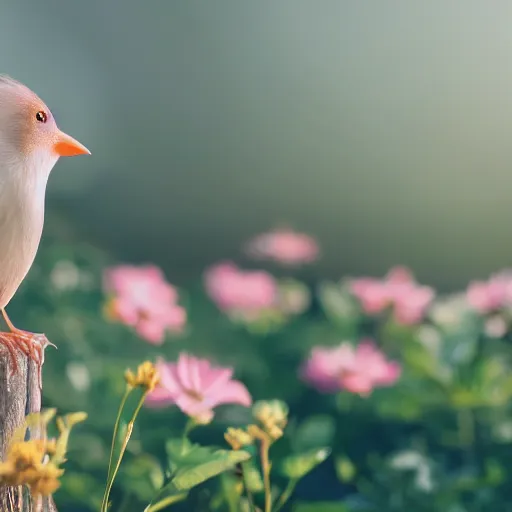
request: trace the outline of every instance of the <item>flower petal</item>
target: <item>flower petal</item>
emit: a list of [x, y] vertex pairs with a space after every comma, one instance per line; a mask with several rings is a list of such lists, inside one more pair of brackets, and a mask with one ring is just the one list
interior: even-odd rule
[[246, 387], [240, 381], [231, 380], [223, 385], [222, 387], [214, 387], [214, 394], [208, 394], [207, 399], [207, 403], [212, 407], [224, 404], [237, 404], [249, 407], [252, 403], [252, 398]]

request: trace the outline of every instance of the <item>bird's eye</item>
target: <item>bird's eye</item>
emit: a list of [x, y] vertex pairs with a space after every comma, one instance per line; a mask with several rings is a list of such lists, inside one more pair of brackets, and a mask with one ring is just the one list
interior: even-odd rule
[[36, 119], [38, 122], [45, 123], [47, 122], [47, 114], [43, 111], [38, 111], [36, 114]]

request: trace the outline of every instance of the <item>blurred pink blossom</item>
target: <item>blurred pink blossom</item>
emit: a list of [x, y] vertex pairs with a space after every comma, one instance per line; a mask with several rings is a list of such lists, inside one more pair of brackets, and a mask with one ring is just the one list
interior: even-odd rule
[[164, 407], [170, 405], [177, 405], [184, 413], [200, 422], [208, 423], [213, 417], [215, 407], [225, 404], [237, 404], [249, 407], [252, 403], [252, 399], [247, 389], [241, 382], [232, 379], [233, 372], [231, 368], [214, 367], [207, 359], [201, 359], [185, 353], [181, 353], [176, 363], [168, 362], [161, 360], [157, 362], [156, 366], [160, 376], [160, 384], [147, 396], [146, 405], [153, 407]]
[[310, 357], [302, 368], [302, 378], [322, 392], [334, 392], [342, 389], [365, 396], [369, 395], [374, 387], [389, 386], [395, 383], [400, 376], [401, 370], [398, 363], [387, 360], [384, 355], [371, 340], [363, 339], [356, 348], [347, 342], [342, 343], [337, 347], [317, 347], [312, 350]]
[[394, 318], [398, 323], [410, 325], [419, 323], [422, 319], [435, 294], [432, 288], [420, 285], [415, 281], [409, 270], [403, 267], [394, 267], [382, 280], [373, 278], [363, 278], [351, 280], [349, 284], [351, 292], [359, 301], [363, 310], [368, 314], [377, 314], [389, 307], [393, 309]]
[[281, 229], [270, 232], [261, 234], [252, 239], [247, 246], [247, 252], [252, 256], [259, 259], [270, 259], [286, 265], [298, 265], [315, 261], [319, 255], [319, 247], [315, 239], [308, 235], [303, 233], [295, 232], [289, 229]]
[[104, 274], [104, 289], [112, 296], [107, 305], [107, 316], [133, 327], [138, 334], [147, 341], [153, 344], [162, 344], [166, 331], [181, 332], [186, 324], [186, 310], [177, 304], [178, 294], [175, 288], [167, 282], [161, 270], [157, 267], [152, 265], [142, 266], [121, 265], [106, 270]]
[[242, 271], [231, 262], [222, 262], [208, 269], [205, 274], [205, 286], [208, 294], [221, 310], [229, 312], [235, 312], [253, 315], [264, 309], [274, 306], [278, 290], [276, 281], [270, 274], [264, 271]]
[[512, 274], [508, 271], [492, 275], [487, 281], [475, 281], [470, 283], [466, 294], [467, 300], [471, 307], [480, 313], [484, 314], [492, 312], [500, 309], [506, 305], [511, 303], [512, 295]]

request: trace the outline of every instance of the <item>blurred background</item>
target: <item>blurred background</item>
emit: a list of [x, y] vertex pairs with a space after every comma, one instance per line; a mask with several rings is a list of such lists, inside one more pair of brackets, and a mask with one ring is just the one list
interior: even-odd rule
[[87, 236], [126, 259], [156, 261], [181, 282], [191, 277], [206, 263], [232, 253], [243, 237], [279, 221], [290, 222], [317, 234], [326, 250], [317, 272], [332, 276], [340, 272], [382, 272], [397, 261], [412, 266], [425, 280], [447, 288], [461, 285], [469, 277], [508, 264], [512, 245], [508, 232], [512, 111], [511, 6], [506, 0], [494, 2], [491, 9], [485, 3], [436, 0], [419, 4], [399, 1], [360, 3], [325, 0], [320, 6], [307, 1], [213, 2], [204, 1], [139, 3], [133, 0], [90, 0], [80, 3], [20, 1], [4, 9], [0, 20], [1, 69], [33, 87], [53, 108], [61, 125], [92, 149], [93, 158], [61, 161], [50, 180], [48, 204], [66, 214]]
[[[61, 128], [91, 149], [92, 157], [60, 159], [49, 180], [44, 238], [33, 269], [8, 309], [15, 324], [45, 334], [60, 347], [46, 357], [43, 403], [65, 412], [87, 410], [89, 418], [73, 435], [65, 475], [56, 499], [62, 512], [91, 512], [100, 508], [115, 412], [124, 389], [123, 372], [146, 359], [175, 361], [183, 350], [233, 369], [255, 399], [282, 399], [290, 406], [292, 449], [329, 447], [333, 455], [298, 487], [292, 503], [330, 501], [333, 508], [292, 508], [300, 512], [439, 512], [505, 511], [512, 499], [509, 472], [512, 456], [512, 281], [508, 275], [467, 288], [469, 284], [511, 264], [512, 112], [512, 4], [507, 1], [366, 2], [285, 0], [278, 2], [88, 0], [84, 2], [16, 0], [0, 13], [0, 70], [25, 83], [47, 101]], [[174, 406], [161, 411], [143, 411], [122, 474], [113, 491], [113, 512], [139, 512], [150, 501], [165, 468], [164, 445], [183, 431], [185, 417]], [[105, 285], [104, 270], [124, 263], [157, 265], [176, 288], [174, 327], [168, 326], [164, 343], [112, 314], [118, 291]], [[335, 397], [297, 375], [306, 360], [321, 373], [311, 349], [348, 342], [354, 351], [369, 336], [383, 355], [388, 382], [369, 397], [339, 383]], [[299, 268], [253, 261], [241, 249], [254, 235], [285, 225], [313, 236], [321, 249], [318, 262]], [[279, 297], [256, 318], [228, 306], [218, 288], [204, 280], [204, 270], [228, 258], [241, 267], [220, 268], [238, 283], [221, 291], [239, 300], [261, 300], [261, 278]], [[222, 444], [226, 427], [247, 423], [247, 414], [230, 408], [216, 414], [214, 423], [194, 434], [194, 442]], [[214, 485], [199, 489], [181, 511], [229, 510]], [[347, 284], [341, 277], [367, 275], [380, 280]], [[454, 300], [437, 299], [427, 283], [443, 294], [463, 290]], [[245, 274], [242, 268], [262, 268], [270, 273]], [[382, 278], [395, 265], [409, 266], [415, 277], [400, 268]], [[286, 474], [279, 474], [275, 484], [283, 490]], [[354, 356], [363, 374], [370, 365]], [[384, 301], [375, 309], [375, 293]]]

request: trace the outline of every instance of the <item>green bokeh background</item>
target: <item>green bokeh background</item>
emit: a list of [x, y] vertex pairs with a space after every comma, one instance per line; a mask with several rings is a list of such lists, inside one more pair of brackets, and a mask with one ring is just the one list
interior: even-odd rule
[[49, 183], [49, 205], [58, 204], [93, 239], [113, 249], [123, 259], [152, 260], [164, 266], [175, 280], [187, 280], [208, 262], [233, 253], [245, 236], [283, 220], [318, 234], [326, 251], [318, 272], [335, 277], [341, 272], [380, 273], [398, 261], [412, 266], [424, 280], [445, 288], [460, 286], [469, 278], [509, 264], [512, 243], [509, 237], [512, 115], [511, 4], [505, 0], [488, 4], [474, 1], [368, 2], [284, 0], [251, 2], [194, 0], [182, 2], [119, 0], [78, 2], [21, 0], [4, 5], [0, 18], [0, 68], [32, 86], [54, 109], [62, 126], [90, 147], [94, 157], [62, 161]]
[[[297, 275], [310, 284], [344, 275], [381, 274], [396, 263], [411, 266], [419, 280], [445, 291], [464, 287], [468, 281], [510, 264], [512, 125], [512, 6], [507, 0], [442, 2], [370, 1], [359, 3], [337, 0], [185, 1], [89, 0], [85, 2], [19, 0], [0, 6], [0, 69], [29, 85], [50, 105], [60, 126], [92, 150], [92, 158], [61, 159], [50, 178], [47, 201], [48, 214], [43, 248], [28, 279], [9, 308], [14, 321], [24, 328], [43, 331], [59, 345], [59, 353], [47, 352], [45, 401], [66, 411], [84, 408], [94, 416], [74, 440], [66, 486], [60, 495], [63, 511], [83, 512], [76, 505], [82, 498], [84, 512], [92, 509], [105, 467], [104, 454], [125, 367], [160, 352], [171, 360], [183, 347], [234, 365], [257, 399], [279, 397], [289, 400], [298, 419], [326, 410], [327, 403], [295, 382], [295, 368], [313, 344], [336, 342], [344, 331], [326, 321], [316, 301], [307, 316], [256, 346], [252, 337], [231, 328], [199, 291], [202, 269], [221, 258], [240, 258], [240, 246], [252, 235], [284, 222], [317, 236], [324, 253], [319, 263]], [[106, 263], [151, 261], [163, 267], [170, 281], [181, 286], [193, 328], [185, 340], [156, 350], [102, 320], [99, 281]], [[407, 419], [406, 402], [398, 390], [393, 403], [405, 406], [390, 421], [374, 403], [355, 418], [355, 459], [413, 445], [420, 430], [420, 448], [446, 471], [462, 468], [473, 475], [474, 460], [464, 460], [464, 449], [439, 447], [436, 441], [453, 429], [450, 405], [443, 403], [441, 417]], [[433, 510], [461, 512], [463, 503], [473, 503], [471, 512], [510, 502], [503, 474], [511, 455], [489, 432], [510, 421], [508, 407], [498, 407], [483, 418], [487, 463], [503, 472], [446, 498], [441, 492]], [[72, 260], [92, 276], [93, 288], [63, 296], [51, 289], [48, 277], [57, 260]], [[183, 418], [172, 410], [158, 420], [142, 417], [148, 451], [156, 453], [165, 438], [181, 429]], [[368, 494], [384, 508], [388, 489], [409, 489], [409, 483], [395, 480], [374, 460], [369, 466], [379, 477]], [[90, 392], [62, 392], [70, 362], [87, 366], [93, 385]], [[338, 498], [339, 484], [331, 468], [302, 488], [305, 496], [320, 498], [308, 489], [323, 489], [330, 499]], [[386, 510], [402, 512], [406, 504], [429, 501], [405, 493]], [[198, 440], [220, 442], [227, 419]], [[409, 406], [419, 408], [430, 390], [419, 387]], [[488, 349], [509, 364], [507, 346]], [[374, 439], [374, 428], [386, 433], [382, 441]], [[486, 494], [489, 485], [500, 490]]]

